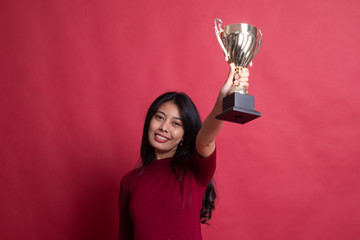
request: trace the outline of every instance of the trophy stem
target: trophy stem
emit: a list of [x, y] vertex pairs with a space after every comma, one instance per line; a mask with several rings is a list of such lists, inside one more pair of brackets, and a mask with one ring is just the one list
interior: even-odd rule
[[[248, 94], [248, 90], [247, 87], [241, 86], [240, 83], [234, 83], [229, 92], [229, 95], [233, 93], [237, 92], [241, 94]], [[242, 69], [244, 68], [242, 67], [236, 67], [235, 70], [234, 78], [235, 80], [235, 76], [240, 74]]]

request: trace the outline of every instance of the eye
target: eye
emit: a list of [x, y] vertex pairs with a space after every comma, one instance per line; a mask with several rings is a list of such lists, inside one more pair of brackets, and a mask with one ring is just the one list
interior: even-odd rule
[[173, 125], [178, 127], [182, 127], [182, 123], [177, 121], [175, 121], [174, 120]]
[[154, 118], [158, 120], [164, 120], [164, 117], [163, 116], [159, 114], [155, 114]]

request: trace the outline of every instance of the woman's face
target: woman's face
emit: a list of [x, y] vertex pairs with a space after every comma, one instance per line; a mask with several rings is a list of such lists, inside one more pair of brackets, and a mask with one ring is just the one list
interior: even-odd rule
[[184, 131], [183, 125], [178, 107], [172, 101], [161, 104], [160, 106], [151, 119], [148, 134], [150, 145], [154, 148], [156, 157], [158, 159], [168, 158], [173, 157], [176, 151], [179, 144], [183, 139]]

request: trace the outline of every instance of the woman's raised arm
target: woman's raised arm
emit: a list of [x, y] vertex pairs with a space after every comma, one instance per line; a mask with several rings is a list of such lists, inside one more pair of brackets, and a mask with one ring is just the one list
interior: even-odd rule
[[201, 157], [207, 157], [211, 155], [215, 149], [215, 139], [218, 134], [223, 126], [223, 120], [219, 120], [215, 118], [215, 117], [222, 112], [222, 106], [223, 98], [227, 96], [229, 91], [232, 86], [234, 82], [238, 82], [242, 86], [248, 87], [248, 80], [249, 72], [247, 68], [243, 68], [240, 75], [236, 75], [234, 81], [235, 68], [234, 64], [229, 64], [230, 68], [228, 76], [225, 82], [220, 91], [214, 106], [212, 110], [207, 117], [204, 122], [197, 136], [196, 141], [196, 149], [198, 153]]

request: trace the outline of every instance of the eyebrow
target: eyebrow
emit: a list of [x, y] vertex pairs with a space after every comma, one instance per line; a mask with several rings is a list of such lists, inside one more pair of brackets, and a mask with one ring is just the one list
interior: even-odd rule
[[[165, 116], [167, 116], [165, 113], [159, 110], [157, 110], [156, 113], [160, 113], [164, 115]], [[183, 120], [179, 117], [172, 117], [181, 121]]]

